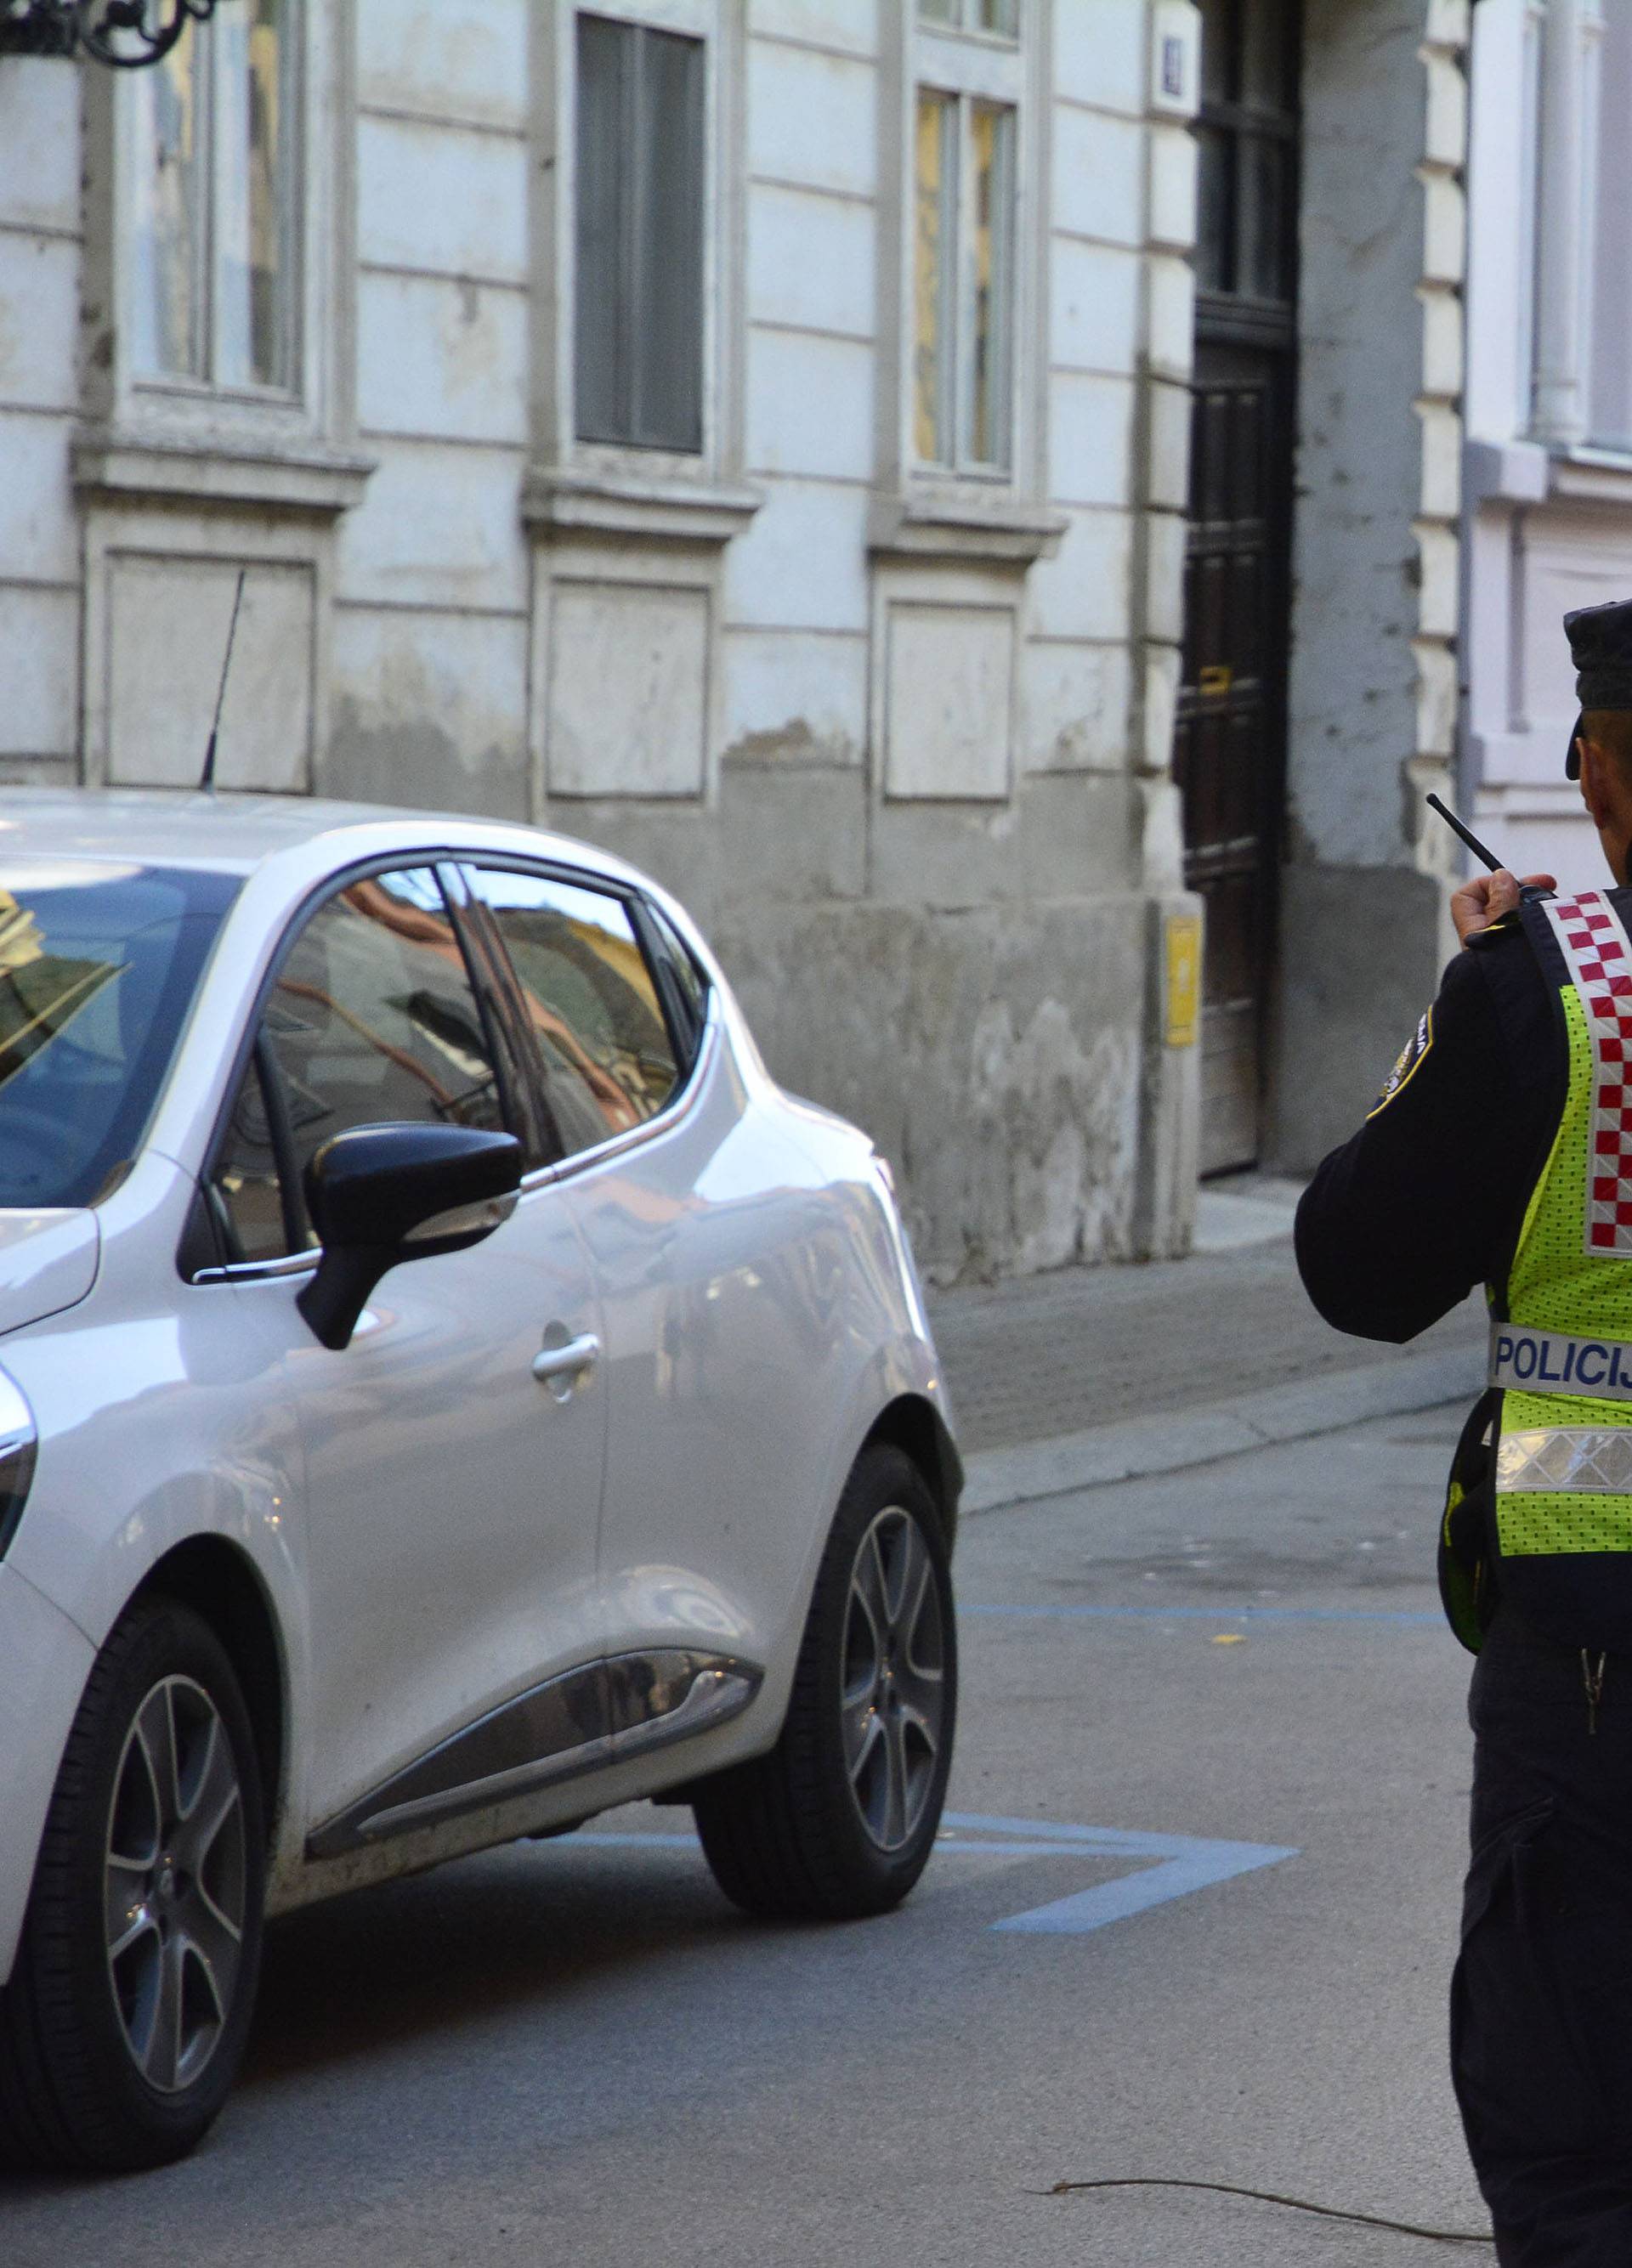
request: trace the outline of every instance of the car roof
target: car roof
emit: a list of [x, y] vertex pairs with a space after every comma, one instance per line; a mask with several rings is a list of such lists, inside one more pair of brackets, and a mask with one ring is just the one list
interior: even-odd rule
[[[355, 829], [432, 830], [441, 841], [467, 840], [473, 848], [559, 858], [632, 881], [643, 880], [620, 859], [568, 837], [473, 815], [287, 796], [124, 789], [35, 789], [0, 788], [0, 863], [7, 857], [105, 859], [162, 866], [184, 865], [246, 877], [275, 855]], [[343, 843], [335, 843], [336, 864], [346, 856]]]

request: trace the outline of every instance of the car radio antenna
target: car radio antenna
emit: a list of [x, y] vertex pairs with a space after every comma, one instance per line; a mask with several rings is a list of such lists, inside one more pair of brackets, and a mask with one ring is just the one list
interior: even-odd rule
[[244, 589], [247, 570], [240, 567], [238, 575], [216, 705], [199, 786], [201, 792], [210, 794], [214, 792], [217, 747], [222, 711], [233, 652], [237, 622]]

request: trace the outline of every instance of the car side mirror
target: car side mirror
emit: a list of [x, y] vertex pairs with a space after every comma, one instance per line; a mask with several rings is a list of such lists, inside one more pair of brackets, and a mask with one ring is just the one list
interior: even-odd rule
[[367, 1299], [384, 1273], [402, 1262], [463, 1249], [491, 1233], [516, 1206], [522, 1166], [521, 1145], [512, 1135], [445, 1124], [395, 1123], [352, 1128], [320, 1146], [306, 1168], [305, 1189], [309, 1216], [323, 1250], [317, 1270], [298, 1295], [299, 1310], [322, 1345], [337, 1351], [348, 1345]]

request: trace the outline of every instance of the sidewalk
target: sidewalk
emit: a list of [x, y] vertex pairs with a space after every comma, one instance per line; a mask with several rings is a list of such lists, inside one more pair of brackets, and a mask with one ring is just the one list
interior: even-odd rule
[[944, 1363], [968, 1471], [964, 1508], [972, 1513], [1134, 1476], [1175, 1470], [1273, 1440], [1304, 1438], [1364, 1420], [1473, 1398], [1482, 1383], [1486, 1326], [1478, 1294], [1406, 1349], [1348, 1337], [1329, 1329], [1311, 1309], [1296, 1277], [1290, 1234], [1296, 1186], [1246, 1176], [1203, 1191], [1195, 1256], [1180, 1262], [1071, 1270], [1008, 1284], [930, 1294], [931, 1320]]

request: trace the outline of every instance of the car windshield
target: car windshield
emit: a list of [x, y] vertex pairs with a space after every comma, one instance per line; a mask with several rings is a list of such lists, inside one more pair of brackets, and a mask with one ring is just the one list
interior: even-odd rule
[[0, 860], [0, 1208], [72, 1207], [93, 1204], [116, 1186], [138, 1148], [213, 939], [240, 885], [235, 877], [206, 872], [44, 858]]

